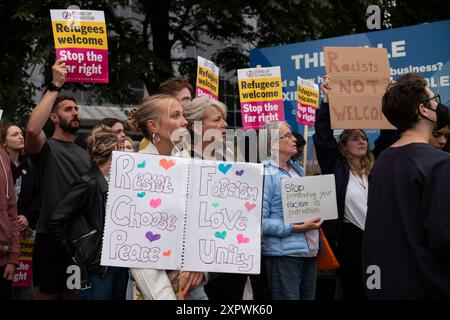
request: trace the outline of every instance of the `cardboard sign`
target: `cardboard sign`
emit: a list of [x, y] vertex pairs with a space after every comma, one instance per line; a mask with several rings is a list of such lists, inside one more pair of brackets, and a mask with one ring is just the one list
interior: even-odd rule
[[109, 78], [108, 69], [108, 57], [107, 34], [105, 20], [103, 11], [79, 10], [50, 10], [57, 59], [65, 59], [68, 70], [65, 82], [79, 82], [108, 83]]
[[269, 68], [251, 68], [238, 70], [238, 78], [243, 130], [252, 129], [261, 129], [265, 124], [276, 121], [284, 121], [284, 110], [282, 92], [281, 72], [280, 67], [273, 67]]
[[261, 221], [263, 186], [263, 165], [246, 163], [226, 163], [218, 161], [198, 160], [187, 158], [168, 157], [139, 153], [115, 152], [113, 154], [106, 211], [101, 263], [103, 265], [155, 269], [242, 273], [256, 274], [260, 272], [261, 232]]
[[298, 177], [281, 180], [281, 186], [284, 221], [286, 223], [300, 223], [315, 217], [319, 216], [324, 220], [329, 220], [338, 218], [334, 175], [323, 175], [317, 176]]
[[318, 85], [311, 81], [306, 80], [298, 77], [297, 84], [297, 114], [296, 119], [298, 123], [303, 124], [309, 126], [314, 126], [315, 122], [315, 114], [318, 107], [319, 101], [319, 90]]
[[329, 97], [331, 120], [331, 127], [334, 129], [396, 129], [387, 120], [384, 116], [381, 109], [381, 102], [390, 78], [390, 71], [388, 57], [386, 49], [382, 48], [331, 47], [324, 47], [324, 55], [326, 72], [331, 78], [333, 88], [330, 92]]
[[219, 84], [219, 68], [212, 62], [199, 56], [198, 59], [197, 77], [196, 88], [196, 97], [206, 96], [214, 100], [218, 100]]

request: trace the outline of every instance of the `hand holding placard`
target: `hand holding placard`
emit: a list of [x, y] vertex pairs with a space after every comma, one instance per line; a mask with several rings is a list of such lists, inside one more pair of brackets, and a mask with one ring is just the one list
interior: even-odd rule
[[58, 59], [52, 67], [52, 83], [59, 87], [62, 87], [65, 81], [65, 78], [67, 74], [67, 69], [66, 65], [65, 60], [61, 59]]
[[320, 217], [316, 217], [308, 220], [301, 224], [293, 224], [292, 227], [292, 232], [305, 232], [309, 230], [316, 229], [320, 228], [324, 220], [323, 221]]
[[[175, 158], [137, 153], [118, 152], [114, 151], [113, 155], [106, 211], [104, 240], [102, 246], [102, 265], [173, 270], [179, 269], [193, 271], [205, 271], [243, 273], [258, 273], [260, 264], [260, 252], [263, 169], [262, 164], [232, 163], [204, 160], [193, 160], [189, 158]], [[195, 286], [196, 280], [191, 285], [181, 286], [180, 290]]]
[[328, 103], [329, 101], [329, 93], [331, 89], [332, 91], [332, 83], [329, 75], [325, 75], [323, 78], [324, 82], [322, 83], [320, 87], [323, 93], [323, 101], [324, 103]]

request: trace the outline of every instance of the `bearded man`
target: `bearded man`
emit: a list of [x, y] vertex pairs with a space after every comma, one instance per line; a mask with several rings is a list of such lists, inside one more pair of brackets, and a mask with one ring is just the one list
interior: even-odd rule
[[[66, 254], [56, 241], [48, 234], [46, 225], [63, 196], [70, 188], [72, 183], [90, 169], [90, 163], [88, 153], [74, 143], [74, 135], [80, 126], [78, 108], [74, 98], [67, 96], [58, 96], [67, 74], [67, 68], [64, 60], [57, 60], [52, 68], [53, 81], [48, 87], [42, 99], [32, 112], [27, 125], [25, 144], [25, 148], [33, 160], [37, 174], [40, 202], [40, 215], [37, 223], [35, 243], [33, 253], [33, 298], [38, 300], [45, 299], [54, 300], [62, 298], [68, 298], [74, 294], [67, 286], [67, 280], [70, 275], [67, 271], [69, 265], [74, 264], [68, 259]], [[54, 124], [55, 129], [52, 137], [47, 138], [43, 130], [44, 126], [48, 119]]]

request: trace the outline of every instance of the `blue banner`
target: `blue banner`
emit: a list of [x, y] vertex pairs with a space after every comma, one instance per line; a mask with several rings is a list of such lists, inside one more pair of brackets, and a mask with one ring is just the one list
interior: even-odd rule
[[[405, 73], [412, 72], [420, 74], [426, 78], [432, 91], [440, 94], [442, 101], [446, 105], [450, 104], [450, 20], [442, 21], [412, 26], [352, 35], [292, 44], [268, 48], [253, 49], [250, 53], [250, 66], [255, 68], [258, 64], [262, 67], [280, 66], [283, 83], [283, 96], [285, 111], [285, 117], [294, 130], [303, 133], [303, 126], [297, 123], [295, 118], [296, 82], [297, 76], [305, 79], [309, 79], [320, 85], [325, 71], [323, 53], [323, 46], [353, 46], [378, 47], [387, 48], [392, 76], [394, 80]], [[371, 146], [379, 130], [368, 130]]]

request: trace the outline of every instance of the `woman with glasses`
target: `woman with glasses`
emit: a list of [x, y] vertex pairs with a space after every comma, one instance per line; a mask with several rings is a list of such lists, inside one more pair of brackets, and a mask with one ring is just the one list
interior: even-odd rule
[[284, 222], [280, 181], [283, 179], [304, 176], [304, 169], [290, 159], [297, 152], [296, 139], [292, 134], [290, 126], [284, 122], [272, 122], [259, 132], [261, 139], [267, 140], [262, 145], [267, 146], [268, 159], [263, 161], [265, 169], [262, 228], [262, 248], [263, 262], [266, 269], [269, 291], [273, 300], [314, 300], [316, 285], [316, 258], [319, 247], [319, 228], [322, 223], [321, 217], [313, 218], [301, 224], [288, 224]]
[[325, 222], [323, 228], [332, 248], [336, 253], [340, 266], [338, 273], [343, 299], [364, 299], [365, 295], [362, 279], [361, 262], [361, 248], [367, 210], [368, 184], [368, 177], [374, 163], [374, 158], [368, 146], [368, 139], [364, 130], [356, 129], [347, 129], [342, 132], [338, 143], [334, 137], [330, 122], [330, 111], [328, 101], [328, 94], [332, 89], [330, 77], [326, 74], [321, 89], [324, 95], [320, 109], [316, 111], [315, 133], [313, 137], [318, 161], [321, 168], [322, 174], [334, 174], [335, 178], [338, 215], [338, 220], [329, 220]]

